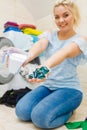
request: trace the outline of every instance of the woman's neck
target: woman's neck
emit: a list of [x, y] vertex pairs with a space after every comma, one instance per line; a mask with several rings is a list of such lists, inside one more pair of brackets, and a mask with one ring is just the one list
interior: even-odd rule
[[69, 30], [71, 31], [64, 32], [58, 31], [58, 36], [60, 40], [66, 40], [70, 38], [76, 34], [77, 33], [73, 30]]

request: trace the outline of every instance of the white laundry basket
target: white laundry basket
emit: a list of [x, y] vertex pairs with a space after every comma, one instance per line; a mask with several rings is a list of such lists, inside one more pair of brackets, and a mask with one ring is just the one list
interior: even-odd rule
[[10, 73], [15, 74], [17, 73], [24, 62], [27, 58], [27, 55], [16, 53], [12, 53], [9, 57], [9, 64], [8, 68]]

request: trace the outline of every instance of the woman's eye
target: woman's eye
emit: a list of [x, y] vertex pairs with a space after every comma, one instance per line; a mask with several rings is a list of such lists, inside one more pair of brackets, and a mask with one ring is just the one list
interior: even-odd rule
[[68, 14], [64, 14], [64, 17], [68, 17], [70, 15]]
[[57, 16], [55, 16], [55, 19], [59, 19], [59, 17]]

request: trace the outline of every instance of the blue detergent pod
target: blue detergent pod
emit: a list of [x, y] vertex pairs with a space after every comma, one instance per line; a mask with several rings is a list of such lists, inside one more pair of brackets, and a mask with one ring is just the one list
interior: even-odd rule
[[46, 67], [43, 66], [39, 69], [45, 74], [47, 74], [49, 71], [50, 70]]
[[46, 77], [44, 73], [40, 73], [37, 78], [40, 79], [42, 79]]
[[29, 79], [31, 79], [35, 77], [33, 76], [35, 75], [31, 74], [29, 75]]

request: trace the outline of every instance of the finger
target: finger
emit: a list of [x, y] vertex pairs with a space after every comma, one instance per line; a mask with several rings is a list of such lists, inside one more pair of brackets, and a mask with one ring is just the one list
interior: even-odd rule
[[33, 79], [28, 78], [27, 80], [30, 82], [36, 82], [36, 78], [31, 78]]
[[26, 59], [22, 65], [24, 68], [29, 62], [28, 58], [27, 61]]
[[43, 79], [37, 79], [37, 83], [43, 82], [47, 79], [45, 78]]
[[24, 68], [26, 66], [27, 62], [25, 61], [22, 65]]

